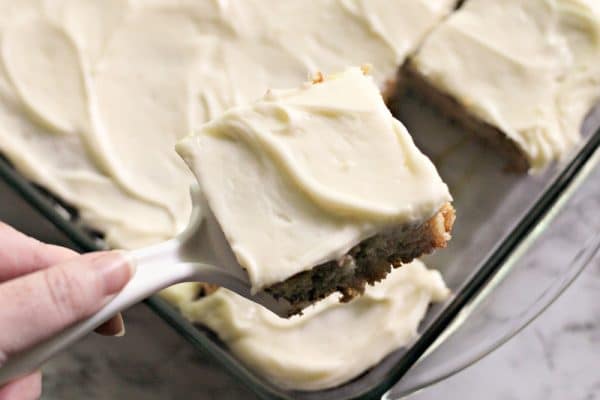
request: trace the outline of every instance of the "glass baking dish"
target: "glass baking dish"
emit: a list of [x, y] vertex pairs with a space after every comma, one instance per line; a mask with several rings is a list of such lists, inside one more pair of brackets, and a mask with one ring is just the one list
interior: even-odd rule
[[[284, 391], [261, 379], [237, 360], [211, 331], [188, 322], [172, 307], [157, 296], [147, 299], [145, 303], [199, 350], [212, 356], [238, 380], [262, 398], [302, 399], [311, 400], [370, 398], [399, 398], [463, 368], [489, 352], [514, 334], [557, 297], [598, 248], [598, 231], [591, 234], [589, 239], [564, 251], [565, 258], [549, 262], [558, 272], [558, 279], [526, 290], [533, 298], [518, 303], [523, 307], [508, 307], [518, 314], [491, 335], [484, 315], [495, 295], [506, 297], [499, 288], [515, 285], [519, 278], [515, 273], [533, 252], [529, 249], [536, 240], [544, 242], [548, 229], [570, 229], [550, 222], [559, 212], [576, 187], [593, 168], [600, 157], [600, 107], [589, 113], [582, 128], [583, 139], [579, 147], [561, 162], [538, 174], [518, 175], [503, 171], [503, 160], [491, 150], [452, 125], [410, 96], [406, 96], [394, 111], [413, 135], [417, 144], [434, 162], [453, 193], [457, 219], [449, 247], [423, 259], [429, 266], [440, 270], [453, 294], [446, 302], [431, 307], [419, 328], [419, 336], [410, 346], [395, 351], [376, 366], [355, 379], [337, 388], [313, 392]], [[81, 252], [105, 248], [100, 233], [87, 226], [78, 218], [77, 211], [38, 186], [29, 182], [12, 168], [8, 160], [0, 156], [0, 176], [72, 240]]]

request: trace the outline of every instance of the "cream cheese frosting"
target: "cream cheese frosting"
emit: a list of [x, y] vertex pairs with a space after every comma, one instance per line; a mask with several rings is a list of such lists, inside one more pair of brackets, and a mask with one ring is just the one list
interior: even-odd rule
[[503, 131], [524, 153], [533, 169], [538, 169], [559, 158], [578, 142], [580, 126], [585, 115], [600, 98], [600, 3], [595, 0], [468, 0], [464, 6], [433, 31], [413, 59], [414, 64], [434, 85], [455, 98], [471, 113]]
[[275, 384], [283, 388], [303, 390], [317, 390], [333, 387], [350, 380], [376, 364], [397, 348], [408, 345], [417, 335], [417, 328], [431, 302], [441, 302], [450, 295], [438, 271], [427, 269], [421, 261], [417, 260], [394, 271], [383, 281], [367, 288], [365, 294], [348, 304], [340, 304], [335, 294], [305, 310], [303, 315], [284, 320], [263, 308], [225, 289], [219, 289], [214, 293], [198, 300], [185, 302], [181, 309], [187, 319], [204, 325], [212, 329], [240, 360]]
[[[375, 81], [382, 89], [388, 79], [394, 79], [397, 68], [430, 30], [450, 12], [456, 0], [321, 0], [309, 1], [235, 0], [21, 0], [0, 2], [0, 150], [21, 173], [75, 207], [84, 222], [104, 233], [107, 243], [113, 247], [133, 248], [170, 238], [187, 225], [190, 209], [189, 186], [195, 179], [172, 148], [179, 139], [229, 108], [261, 97], [269, 86], [290, 87], [317, 70], [338, 71], [349, 65], [373, 64]], [[316, 315], [357, 315], [365, 306], [375, 305], [369, 320], [381, 327], [422, 318], [429, 295], [441, 298], [443, 284], [436, 278], [437, 291], [417, 289], [403, 308], [401, 301], [409, 290], [402, 289], [397, 297], [386, 290], [380, 301], [371, 296], [360, 299], [344, 309], [330, 300], [303, 318], [317, 320]], [[243, 300], [220, 288], [215, 297], [189, 303], [198, 286], [189, 282], [165, 292], [167, 298], [185, 310], [189, 318], [200, 320], [199, 307], [222, 301], [234, 304]], [[353, 376], [404, 342], [395, 338], [388, 346], [376, 344], [379, 354], [346, 366], [337, 366], [338, 383]], [[241, 310], [221, 317], [233, 324], [249, 316]], [[404, 286], [422, 287], [419, 275], [409, 275]], [[248, 303], [242, 306], [267, 320], [274, 316], [262, 315], [264, 311]], [[321, 322], [310, 327], [315, 341], [318, 337]], [[219, 319], [215, 310], [207, 309], [203, 317]], [[387, 335], [409, 338], [410, 334], [390, 331]], [[289, 349], [273, 348], [273, 356], [282, 355]], [[395, 285], [396, 278], [389, 278], [381, 288]], [[366, 346], [367, 332], [361, 336], [361, 346]], [[387, 308], [389, 314], [373, 312]], [[409, 268], [395, 273], [408, 274]], [[290, 323], [303, 325], [295, 318]]]
[[254, 291], [258, 291], [325, 262], [338, 259], [360, 242], [390, 227], [425, 222], [452, 198], [430, 160], [418, 150], [404, 126], [391, 115], [372, 77], [355, 67], [313, 84], [308, 83], [297, 89], [269, 91], [263, 98], [249, 105], [233, 108], [201, 127], [197, 132], [178, 143], [177, 150], [190, 166], [198, 178], [198, 182], [238, 261], [247, 271]]
[[318, 69], [331, 71], [372, 62], [376, 81], [382, 87], [428, 31], [450, 11], [455, 0], [324, 0], [310, 1], [233, 0], [227, 1], [201, 0], [21, 0], [0, 3], [0, 149], [23, 174], [77, 208], [83, 221], [104, 233], [110, 246], [133, 248], [172, 237], [186, 225], [190, 211], [189, 186], [194, 179], [172, 148], [176, 141], [231, 106], [247, 103], [263, 95], [268, 86], [290, 87]]

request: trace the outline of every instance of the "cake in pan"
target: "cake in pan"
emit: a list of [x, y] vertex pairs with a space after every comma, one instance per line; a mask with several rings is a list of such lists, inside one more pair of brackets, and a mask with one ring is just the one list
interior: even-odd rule
[[[337, 71], [350, 65], [373, 64], [373, 82], [388, 95], [395, 92], [397, 70], [408, 54], [415, 50], [428, 32], [454, 9], [455, 0], [283, 1], [259, 0], [227, 1], [113, 0], [59, 1], [50, 2], [20, 1], [1, 4], [0, 37], [0, 150], [23, 175], [77, 210], [82, 221], [102, 233], [109, 247], [133, 248], [168, 239], [186, 226], [190, 212], [189, 186], [195, 179], [173, 149], [176, 142], [230, 107], [245, 104], [264, 95], [267, 87], [292, 87], [318, 70]], [[431, 215], [421, 235], [439, 231], [440, 235], [430, 237], [438, 248], [446, 240], [452, 213], [440, 202], [430, 208]], [[205, 286], [198, 284], [184, 284], [166, 291], [163, 295], [183, 310], [195, 303], [191, 299]], [[419, 321], [425, 313], [426, 303], [441, 297], [423, 295], [418, 305], [398, 317]], [[374, 358], [368, 363], [354, 365], [354, 371], [322, 385], [340, 384], [378, 361]], [[357, 300], [346, 305], [327, 306], [353, 313], [361, 311], [366, 303]], [[341, 262], [354, 262], [368, 248], [356, 247]], [[392, 341], [382, 349], [378, 359], [406, 341]], [[407, 256], [392, 257], [390, 264], [411, 259], [426, 248]], [[219, 331], [219, 325], [197, 320], [208, 325], [224, 338], [228, 331]], [[346, 299], [353, 297], [357, 289], [350, 284], [344, 294]], [[408, 281], [419, 288], [419, 279], [406, 271]], [[383, 298], [393, 301], [396, 292], [389, 290]], [[244, 309], [232, 317], [242, 321]], [[377, 287], [367, 290], [377, 296]], [[283, 297], [287, 289], [279, 288]]]
[[317, 71], [339, 71], [351, 65], [372, 64], [374, 80], [381, 89], [396, 78], [397, 69], [428, 31], [451, 11], [455, 1], [446, 0], [352, 1], [325, 0], [307, 1], [240, 0], [223, 2], [205, 0], [174, 2], [169, 0], [141, 1], [100, 0], [66, 1], [48, 2], [19, 1], [2, 4], [0, 63], [0, 151], [26, 176], [77, 209], [84, 222], [104, 233], [105, 241], [112, 247], [134, 248], [170, 238], [187, 225], [191, 206], [188, 189], [194, 178], [174, 150], [175, 143], [208, 120], [221, 114], [226, 109], [260, 98], [269, 87], [293, 87]]
[[508, 157], [513, 168], [520, 171], [539, 170], [553, 161], [558, 160], [577, 144], [580, 138], [580, 128], [585, 116], [600, 98], [600, 3], [595, 0], [508, 0], [504, 1], [484, 0], [469, 0], [428, 36], [418, 51], [410, 57], [404, 68], [404, 81], [425, 99], [469, 131], [485, 139]]
[[421, 261], [416, 260], [400, 268], [393, 270], [385, 280], [367, 288], [364, 294], [347, 304], [340, 304], [335, 293], [305, 311], [303, 315], [282, 319], [263, 308], [223, 288], [194, 288], [181, 303], [181, 312], [189, 320], [210, 328], [231, 350], [238, 359], [279, 387], [296, 390], [318, 390], [335, 387], [357, 377], [367, 369], [376, 365], [387, 355], [400, 347], [409, 345], [417, 336], [417, 329], [430, 304], [446, 300], [450, 294], [438, 271], [428, 269]]

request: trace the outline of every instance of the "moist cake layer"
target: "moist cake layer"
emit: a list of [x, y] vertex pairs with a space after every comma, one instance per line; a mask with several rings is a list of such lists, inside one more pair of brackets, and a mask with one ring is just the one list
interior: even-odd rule
[[[529, 170], [529, 161], [516, 142], [512, 140], [501, 130], [497, 126], [484, 122], [473, 114], [467, 112], [455, 98], [439, 89], [425, 76], [420, 73], [409, 60], [403, 66], [401, 71], [402, 81], [402, 90], [408, 90], [432, 106], [446, 118], [456, 123], [476, 135], [490, 145], [507, 160], [507, 170], [523, 174]], [[398, 106], [390, 104], [391, 108]], [[394, 98], [401, 94], [399, 92]]]
[[384, 232], [361, 242], [340, 258], [319, 265], [308, 271], [301, 272], [280, 283], [268, 287], [266, 291], [278, 299], [283, 298], [291, 304], [289, 315], [300, 313], [309, 305], [326, 297], [335, 290], [341, 293], [340, 302], [348, 302], [364, 293], [368, 284], [374, 284], [386, 278], [393, 268], [398, 268], [420, 256], [430, 253], [436, 249], [446, 247], [455, 217], [454, 210], [450, 204], [446, 203], [439, 212], [424, 223], [411, 225], [403, 225], [394, 229], [388, 229]]
[[177, 140], [233, 105], [244, 104], [263, 95], [268, 86], [290, 87], [318, 70], [340, 70], [349, 65], [373, 64], [375, 80], [382, 88], [386, 80], [395, 76], [396, 69], [425, 34], [453, 8], [454, 0], [345, 1], [333, 0], [297, 1], [247, 0], [220, 1], [106, 0], [36, 2], [23, 0], [3, 3], [0, 7], [0, 63], [0, 150], [26, 176], [77, 208], [85, 222], [104, 233], [110, 246], [135, 247], [171, 237], [187, 224], [190, 208], [188, 188], [193, 178], [172, 148]]
[[511, 154], [512, 151], [503, 138], [495, 139], [495, 134], [503, 135], [511, 141], [533, 169], [538, 169], [559, 158], [578, 142], [580, 126], [585, 115], [600, 98], [600, 3], [594, 0], [508, 0], [504, 1], [470, 0], [430, 34], [416, 54], [409, 61], [409, 83], [458, 121], [477, 134], [481, 131]]
[[359, 375], [382, 360], [386, 355], [398, 348], [409, 344], [417, 334], [417, 328], [430, 303], [445, 300], [449, 294], [439, 272], [427, 269], [422, 262], [416, 260], [392, 273], [378, 285], [368, 287], [364, 295], [347, 304], [340, 304], [335, 294], [306, 310], [302, 316], [295, 316], [289, 319], [281, 319], [263, 308], [225, 289], [219, 289], [212, 294], [195, 301], [184, 301], [181, 310], [187, 319], [204, 325], [213, 330], [241, 361], [275, 384], [285, 388], [303, 390], [316, 390], [337, 386]]
[[[350, 276], [349, 280], [335, 279], [335, 269], [314, 282], [316, 288], [322, 288], [312, 299], [303, 295], [309, 287], [294, 285], [300, 297], [285, 297], [294, 303], [316, 300], [335, 290], [353, 289], [360, 292], [361, 286], [352, 282], [352, 277], [361, 282], [378, 280], [386, 274], [393, 257], [407, 261], [433, 249], [436, 242], [426, 238], [437, 235], [429, 229], [422, 233], [418, 230], [451, 199], [447, 186], [442, 181], [432, 163], [417, 148], [403, 125], [391, 115], [373, 79], [358, 68], [351, 69], [297, 89], [269, 91], [264, 98], [249, 105], [232, 108], [179, 143], [177, 149], [198, 178], [198, 182], [238, 261], [247, 270], [254, 292], [264, 289], [323, 263], [337, 260], [339, 274]], [[385, 270], [374, 272], [367, 263], [341, 262], [350, 250], [361, 242], [379, 234], [399, 249], [368, 247], [382, 256], [377, 260], [385, 266]], [[443, 222], [440, 237], [448, 236]], [[422, 241], [428, 244], [426, 249], [416, 245]], [[275, 293], [285, 295], [289, 288]]]

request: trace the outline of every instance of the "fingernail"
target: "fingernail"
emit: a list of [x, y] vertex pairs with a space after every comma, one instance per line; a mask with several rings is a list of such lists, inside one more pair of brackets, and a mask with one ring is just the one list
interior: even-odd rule
[[123, 319], [121, 314], [117, 314], [116, 316], [110, 319], [95, 329], [95, 332], [101, 335], [106, 336], [118, 336], [120, 337], [125, 335], [125, 328]]
[[116, 334], [113, 335], [116, 337], [122, 337], [125, 335], [126, 331], [124, 321], [122, 315], [123, 314], [117, 314], [117, 316], [113, 319], [117, 322], [115, 322], [116, 325], [115, 330], [119, 329], [118, 330]]
[[92, 260], [92, 264], [101, 274], [104, 285], [104, 294], [108, 296], [118, 293], [127, 283], [130, 280], [134, 273], [134, 267], [126, 258], [122, 252], [118, 251], [111, 251], [102, 254]]
[[117, 314], [116, 318], [114, 318], [116, 322], [116, 326], [118, 330], [117, 333], [113, 336], [120, 337], [125, 336], [126, 330], [122, 314]]
[[116, 334], [113, 336], [117, 337], [121, 337], [125, 336], [126, 332], [125, 326], [123, 325], [121, 330]]

